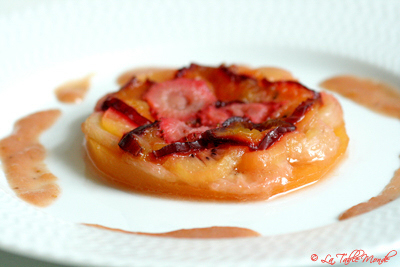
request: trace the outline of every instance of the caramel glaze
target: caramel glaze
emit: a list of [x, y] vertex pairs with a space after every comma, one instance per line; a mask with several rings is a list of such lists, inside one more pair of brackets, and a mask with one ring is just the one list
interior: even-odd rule
[[[119, 229], [111, 228], [96, 224], [88, 224], [84, 223], [84, 225], [112, 231], [130, 234], [134, 234], [141, 235], [162, 237], [181, 238], [224, 238], [247, 237], [256, 237], [261, 235], [257, 232], [246, 228], [232, 227], [209, 227], [205, 228], [183, 229], [178, 230], [170, 232], [160, 233], [153, 233], [133, 232]], [[90, 160], [85, 153], [85, 159], [87, 162], [87, 168], [88, 176], [95, 176], [96, 179], [103, 179], [107, 182], [99, 172], [93, 165], [89, 163]]]
[[164, 79], [169, 76], [172, 78], [175, 74], [176, 70], [172, 69], [164, 68], [149, 67], [145, 68], [137, 68], [129, 70], [121, 74], [117, 79], [117, 81], [118, 85], [122, 86], [124, 85], [134, 77], [135, 77], [140, 80], [143, 80], [150, 79], [154, 81], [158, 81], [158, 77]]
[[[337, 76], [326, 80], [321, 83], [320, 86], [326, 89], [334, 91], [372, 110], [391, 117], [400, 118], [400, 92], [389, 85], [369, 79], [363, 79], [352, 76]], [[372, 198], [367, 201], [354, 206], [347, 210], [339, 216], [339, 220], [343, 220], [368, 212], [392, 201], [400, 196], [400, 169], [398, 169], [389, 183], [378, 196]]]
[[292, 74], [292, 73], [284, 69], [275, 67], [262, 67], [254, 69], [252, 69], [244, 65], [234, 65], [230, 67], [230, 70], [236, 73], [253, 76], [259, 79], [265, 78], [269, 81], [273, 82], [282, 80], [293, 81], [297, 81], [297, 80]]
[[51, 126], [62, 113], [58, 110], [49, 110], [38, 112], [23, 118], [17, 121], [14, 127], [14, 132], [9, 136], [0, 141], [0, 156], [9, 185], [13, 189], [17, 196], [29, 203], [41, 207], [45, 207], [52, 203], [60, 193], [60, 189], [56, 182], [57, 178], [53, 174], [49, 172], [44, 162], [46, 154], [46, 150], [38, 141], [40, 134]]
[[232, 227], [209, 227], [203, 228], [183, 229], [169, 232], [161, 233], [154, 233], [132, 232], [119, 229], [111, 228], [100, 225], [94, 224], [83, 224], [85, 225], [95, 227], [102, 229], [114, 231], [123, 233], [141, 235], [162, 237], [181, 238], [203, 238], [201, 239], [210, 238], [228, 238], [251, 237], [256, 237], [261, 235], [257, 232], [246, 228]]
[[90, 81], [92, 76], [91, 74], [79, 79], [69, 81], [61, 85], [55, 89], [55, 93], [57, 98], [60, 102], [72, 104], [82, 102], [90, 86]]
[[[149, 79], [153, 81], [158, 82], [173, 78], [176, 72], [175, 69], [150, 67], [146, 68], [138, 68], [129, 70], [121, 74], [117, 79], [117, 83], [121, 86], [125, 85], [128, 81], [135, 77], [140, 80], [144, 80]], [[246, 66], [242, 65], [234, 65], [230, 67], [231, 71], [242, 74], [254, 76], [258, 78], [266, 78], [270, 81], [289, 80], [297, 81], [289, 71], [280, 68], [272, 67], [263, 67], [255, 69], [251, 69]]]

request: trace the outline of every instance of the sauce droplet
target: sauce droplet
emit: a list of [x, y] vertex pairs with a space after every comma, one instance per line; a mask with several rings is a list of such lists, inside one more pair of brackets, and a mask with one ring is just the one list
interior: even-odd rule
[[88, 90], [90, 86], [91, 77], [94, 75], [90, 74], [82, 78], [74, 80], [69, 81], [61, 85], [55, 89], [55, 93], [57, 98], [60, 102], [71, 104], [78, 103], [82, 102], [87, 93]]
[[44, 162], [46, 151], [44, 147], [38, 141], [40, 134], [51, 126], [62, 113], [58, 110], [49, 110], [32, 114], [17, 121], [14, 127], [14, 132], [9, 136], [0, 141], [0, 156], [9, 185], [13, 189], [17, 196], [29, 203], [41, 207], [45, 207], [52, 203], [60, 193], [60, 189], [56, 182], [57, 178], [53, 174], [48, 171]]

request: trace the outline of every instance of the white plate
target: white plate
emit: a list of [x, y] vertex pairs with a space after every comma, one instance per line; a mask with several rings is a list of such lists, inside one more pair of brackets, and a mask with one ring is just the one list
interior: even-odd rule
[[[2, 121], [0, 129], [0, 137], [8, 135], [15, 120], [32, 112], [49, 108], [61, 108], [64, 116], [40, 139], [48, 150], [47, 165], [58, 178], [63, 193], [54, 204], [44, 209], [36, 208], [16, 198], [8, 186], [4, 174], [0, 173], [0, 249], [42, 260], [66, 264], [110, 266], [206, 266], [291, 266], [318, 265], [327, 254], [349, 253], [356, 249], [363, 249], [370, 255], [382, 256], [400, 247], [400, 200], [395, 201], [370, 213], [342, 222], [337, 222], [337, 216], [346, 209], [379, 193], [399, 166], [400, 142], [398, 121], [371, 112], [339, 97], [343, 106], [350, 142], [347, 158], [327, 179], [310, 187], [267, 201], [240, 204], [181, 201], [136, 194], [110, 187], [87, 175], [82, 155], [82, 134], [79, 126], [90, 113], [97, 99], [107, 92], [118, 89], [114, 79], [125, 69], [142, 66], [163, 66], [180, 67], [192, 62], [204, 64], [244, 63], [255, 67], [269, 65], [282, 67], [291, 71], [308, 87], [318, 89], [318, 83], [325, 78], [342, 73], [359, 75], [378, 79], [400, 87], [400, 43], [399, 24], [400, 2], [320, 1], [172, 1], [74, 1], [44, 2], [37, 7], [0, 17], [0, 92]], [[246, 227], [262, 233], [263, 237], [246, 239], [210, 240], [183, 240], [130, 235], [86, 227], [79, 223], [94, 223], [132, 231], [161, 232], [179, 229], [220, 225]], [[56, 101], [53, 91], [56, 86], [73, 78], [81, 77], [90, 73], [95, 73], [89, 94], [81, 105], [65, 105]], [[320, 257], [315, 263], [311, 259], [312, 253]], [[391, 258], [392, 264], [399, 256]]]

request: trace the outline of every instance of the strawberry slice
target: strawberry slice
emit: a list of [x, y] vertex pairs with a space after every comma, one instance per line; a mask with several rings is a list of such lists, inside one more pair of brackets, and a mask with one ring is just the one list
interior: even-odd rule
[[[176, 153], [190, 153], [202, 149], [214, 148], [221, 145], [247, 146], [250, 150], [262, 150], [267, 149], [280, 140], [285, 134], [296, 130], [296, 125], [314, 105], [320, 101], [319, 94], [294, 81], [283, 81], [271, 82], [264, 79], [260, 80], [236, 73], [223, 65], [218, 68], [206, 67], [192, 64], [189, 68], [182, 69], [177, 72], [175, 79], [159, 83], [148, 84], [147, 88], [139, 93], [144, 92], [142, 99], [148, 102], [153, 115], [157, 120], [157, 127], [152, 127], [142, 133], [133, 132], [126, 134], [120, 144], [122, 149], [136, 155], [151, 152], [157, 158]], [[131, 115], [137, 121], [139, 117], [121, 103], [115, 103], [110, 98], [104, 102], [103, 108], [113, 107], [125, 115]], [[148, 145], [153, 139], [157, 140], [157, 146]], [[140, 147], [144, 148], [143, 152]]]
[[155, 84], [149, 88], [149, 90], [143, 95], [143, 99], [149, 103], [152, 113], [157, 119], [164, 118], [173, 118], [184, 121], [190, 120], [195, 118], [197, 112], [203, 108], [217, 101], [216, 97], [214, 95], [209, 89], [205, 81], [183, 78], [179, 78], [177, 79]]
[[215, 126], [225, 121], [231, 117], [231, 113], [227, 110], [223, 108], [219, 108], [213, 105], [209, 105], [211, 106], [208, 106], [198, 113], [198, 117], [200, 120], [202, 125]]
[[271, 112], [275, 108], [271, 105], [266, 104], [268, 103], [234, 103], [230, 105], [229, 105], [225, 108], [229, 110], [232, 114], [233, 116], [244, 117], [248, 118], [254, 123], [259, 123], [265, 121], [267, 118], [272, 112]]
[[182, 78], [201, 79], [207, 82], [214, 93], [220, 101], [228, 102], [237, 100], [247, 102], [264, 102], [275, 101], [280, 102], [289, 100], [292, 104], [287, 107], [287, 116], [303, 101], [309, 98], [313, 97], [313, 91], [299, 83], [294, 81], [281, 81], [271, 82], [265, 79], [258, 80], [255, 77], [242, 74], [235, 73], [234, 69], [222, 65], [219, 67], [209, 67], [191, 64], [190, 67], [181, 69], [177, 72], [176, 77]]
[[231, 117], [242, 117], [250, 119], [254, 123], [260, 123], [266, 120], [271, 117], [271, 116], [282, 104], [273, 102], [261, 103], [248, 103], [232, 102], [220, 107], [213, 106], [209, 106], [199, 112], [198, 116], [200, 120], [203, 125], [215, 126], [225, 121]]
[[176, 141], [179, 140], [187, 135], [189, 131], [190, 127], [185, 124], [184, 122], [174, 118], [162, 118], [160, 121], [160, 125], [161, 133], [163, 138], [167, 143], [171, 143]]
[[196, 135], [204, 132], [209, 129], [209, 127], [203, 126], [195, 128], [191, 127], [184, 122], [174, 118], [162, 118], [159, 125], [162, 135], [163, 139], [168, 143], [171, 143], [176, 142], [190, 135], [190, 138], [194, 138], [192, 137]]
[[223, 65], [222, 64], [219, 68], [202, 66], [195, 64], [191, 64], [190, 67], [181, 69], [177, 72], [176, 77], [182, 77], [194, 79], [200, 79], [206, 81], [209, 85], [211, 89], [219, 100], [228, 102], [238, 100], [244, 100], [245, 96], [248, 92], [258, 91], [260, 87], [257, 80], [251, 77], [246, 76], [233, 73], [230, 69]]

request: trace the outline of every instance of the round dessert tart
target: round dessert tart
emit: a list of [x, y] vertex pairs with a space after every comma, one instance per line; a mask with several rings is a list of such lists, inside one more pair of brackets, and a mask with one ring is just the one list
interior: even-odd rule
[[240, 66], [209, 67], [192, 64], [188, 67], [176, 70], [153, 71], [133, 78], [118, 91], [107, 95], [98, 101], [94, 112], [83, 124], [82, 128], [86, 138], [86, 146], [89, 157], [105, 178], [139, 191], [205, 199], [237, 200], [241, 201], [263, 199], [316, 182], [334, 167], [346, 150], [349, 141], [345, 130], [341, 106], [332, 95], [311, 90], [296, 81], [289, 75], [269, 75], [276, 70], [267, 68], [251, 69]]

